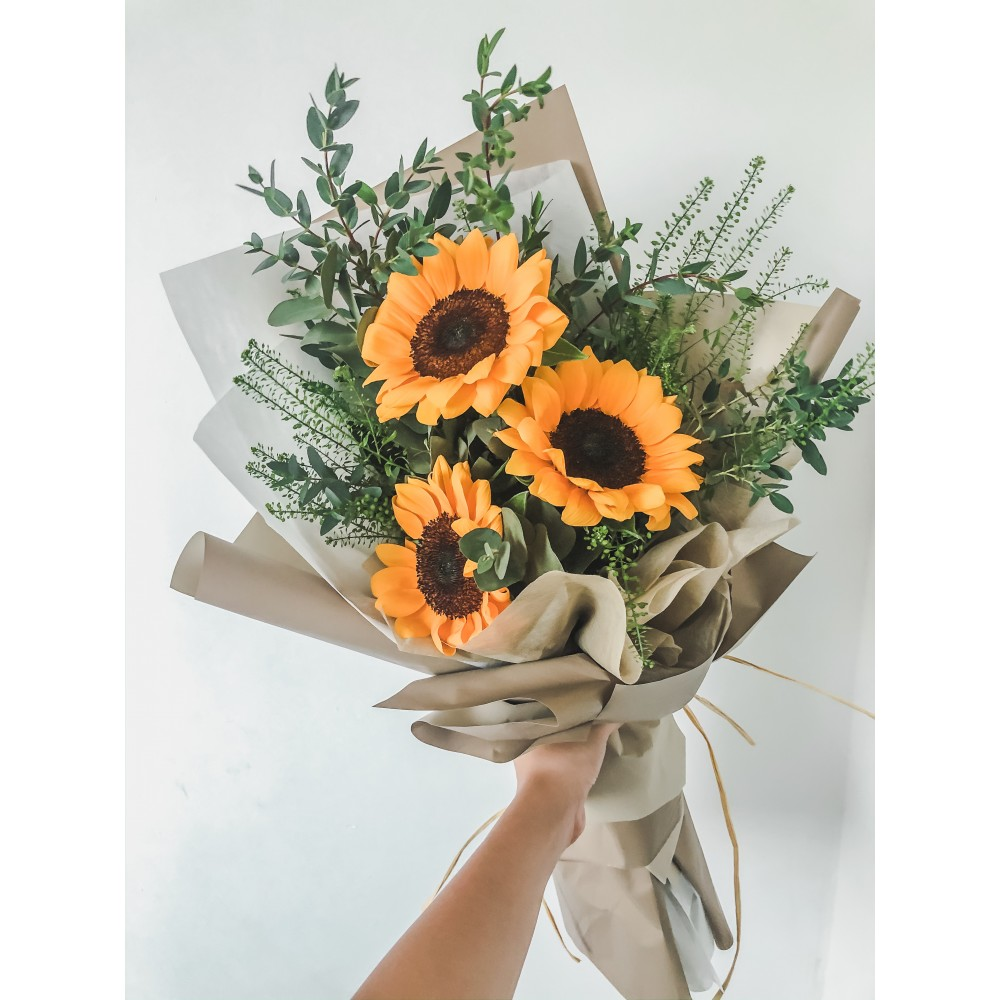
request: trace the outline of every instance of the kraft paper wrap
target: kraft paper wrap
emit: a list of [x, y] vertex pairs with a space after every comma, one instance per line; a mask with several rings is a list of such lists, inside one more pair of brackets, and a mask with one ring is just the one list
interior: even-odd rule
[[[695, 696], [713, 660], [734, 648], [809, 561], [775, 543], [796, 522], [763, 505], [750, 508], [744, 491], [721, 491], [706, 512], [710, 522], [654, 547], [637, 564], [656, 669], [643, 671], [626, 635], [624, 602], [612, 582], [595, 576], [549, 573], [530, 584], [498, 619], [452, 659], [436, 655], [429, 641], [397, 640], [388, 621], [376, 611], [366, 583], [372, 556], [319, 546], [296, 525], [276, 522], [262, 509], [266, 498], [242, 470], [247, 450], [234, 455], [242, 436], [261, 440], [256, 413], [227, 390], [237, 354], [251, 334], [244, 275], [232, 251], [163, 275], [173, 309], [218, 402], [199, 430], [198, 444], [259, 511], [233, 544], [198, 532], [183, 550], [171, 581], [172, 588], [209, 604], [411, 668], [424, 674], [378, 707], [425, 713], [410, 728], [424, 743], [498, 762], [508, 762], [538, 743], [583, 739], [594, 721], [620, 722], [587, 805], [587, 828], [558, 863], [555, 882], [566, 928], [577, 946], [628, 1000], [684, 1000], [717, 981], [711, 965], [712, 944], [726, 950], [734, 942], [684, 800], [685, 740], [673, 717]], [[560, 183], [565, 206], [582, 192], [591, 216], [601, 224], [605, 206], [567, 92], [560, 87], [525, 121], [515, 125], [518, 168], [538, 168], [524, 175]], [[815, 378], [822, 377], [858, 311], [858, 300], [837, 289], [821, 308], [780, 302], [765, 309], [756, 331], [754, 362], [747, 381], [771, 367], [806, 323], [804, 349]], [[715, 296], [706, 312], [705, 325], [732, 308], [732, 303]], [[457, 151], [475, 146], [472, 135], [441, 153], [450, 169]], [[568, 161], [573, 174], [560, 173], [555, 161]]]

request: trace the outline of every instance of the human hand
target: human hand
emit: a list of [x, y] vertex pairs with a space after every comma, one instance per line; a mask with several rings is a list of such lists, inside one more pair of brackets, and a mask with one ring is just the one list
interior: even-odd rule
[[573, 843], [583, 831], [585, 824], [584, 801], [597, 779], [605, 756], [608, 739], [622, 724], [599, 723], [592, 726], [586, 739], [578, 742], [549, 743], [535, 746], [513, 761], [517, 778], [517, 798], [533, 798], [568, 820], [568, 844]]

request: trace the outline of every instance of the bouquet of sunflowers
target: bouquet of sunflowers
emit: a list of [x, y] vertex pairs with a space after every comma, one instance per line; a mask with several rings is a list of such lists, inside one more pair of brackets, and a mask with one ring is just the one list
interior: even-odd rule
[[[755, 207], [765, 163], [752, 159], [733, 196], [715, 205], [713, 181], [702, 179], [650, 239], [640, 243], [640, 223], [609, 219], [566, 91], [551, 89], [548, 70], [530, 80], [492, 69], [501, 31], [478, 45], [478, 86], [466, 95], [476, 132], [440, 153], [425, 140], [381, 186], [351, 176], [352, 145], [341, 134], [358, 110], [351, 80], [336, 68], [306, 118], [317, 197], [289, 195], [251, 166], [246, 188], [287, 224], [284, 234], [164, 274], [168, 296], [218, 401], [198, 430], [197, 441], [259, 512], [234, 545], [197, 534], [179, 560], [172, 585], [197, 598], [408, 666], [425, 674], [382, 706], [424, 712], [412, 732], [428, 744], [505, 762], [539, 742], [581, 739], [595, 720], [621, 723], [588, 804], [586, 831], [559, 862], [555, 885], [572, 939], [625, 996], [685, 996], [718, 982], [711, 961], [714, 946], [730, 948], [732, 938], [684, 801], [684, 740], [673, 714], [687, 710], [713, 661], [731, 651], [808, 561], [775, 543], [795, 523], [786, 490], [798, 459], [825, 473], [820, 445], [830, 429], [846, 429], [869, 395], [874, 357], [869, 347], [831, 378], [822, 377], [859, 307], [838, 289], [820, 309], [785, 299], [826, 288], [824, 280], [786, 277], [791, 251], [780, 246], [756, 263], [794, 189], [782, 188]], [[252, 280], [243, 254], [259, 259]]]

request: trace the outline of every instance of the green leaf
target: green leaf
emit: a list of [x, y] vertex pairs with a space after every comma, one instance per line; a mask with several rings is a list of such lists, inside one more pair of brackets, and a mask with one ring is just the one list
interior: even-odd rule
[[585, 353], [565, 339], [559, 338], [552, 347], [544, 351], [541, 360], [542, 365], [552, 366], [564, 361], [581, 360], [587, 357]]
[[721, 378], [728, 376], [731, 366], [731, 358], [725, 358], [719, 366], [717, 374]]
[[354, 147], [351, 143], [337, 145], [329, 161], [330, 174], [335, 177], [342, 176], [345, 172], [353, 154]]
[[328, 78], [324, 91], [324, 95], [326, 100], [329, 105], [333, 105], [337, 103], [336, 96], [337, 98], [338, 92], [343, 95], [344, 85], [340, 71], [335, 67]]
[[319, 319], [327, 315], [329, 309], [322, 299], [314, 298], [296, 297], [284, 301], [275, 306], [269, 315], [267, 321], [270, 326], [279, 327]]
[[522, 525], [521, 519], [516, 511], [509, 507], [503, 507], [501, 511], [503, 527], [503, 538], [509, 542], [514, 549], [525, 547], [525, 537]]
[[412, 168], [415, 170], [422, 164], [426, 156], [428, 140], [425, 136], [412, 160]]
[[303, 348], [316, 345], [335, 349], [350, 345], [355, 342], [355, 331], [345, 324], [327, 320], [315, 323], [307, 332], [300, 343]]
[[497, 575], [501, 580], [506, 577], [511, 555], [511, 546], [508, 541], [504, 540], [500, 544], [499, 548], [494, 557], [494, 568]]
[[702, 397], [704, 402], [709, 403], [714, 402], [718, 397], [720, 389], [720, 384], [716, 379], [712, 378], [705, 387]]
[[347, 484], [338, 480], [327, 480], [325, 484], [325, 493], [328, 499], [333, 506], [338, 507], [350, 501], [350, 488]]
[[827, 466], [814, 441], [810, 440], [803, 445], [801, 450], [803, 459], [805, 461], [821, 475], [826, 475], [828, 471]]
[[678, 278], [663, 278], [654, 280], [653, 285], [654, 289], [659, 293], [665, 295], [686, 295], [695, 292], [694, 288]]
[[376, 193], [370, 186], [362, 182], [357, 192], [357, 197], [366, 204], [370, 206], [376, 205], [378, 200]]
[[452, 187], [450, 179], [446, 174], [434, 189], [429, 200], [427, 210], [427, 218], [436, 220], [441, 218], [447, 213], [451, 203]]
[[299, 491], [298, 502], [300, 507], [305, 508], [319, 493], [323, 489], [322, 484], [314, 481], [305, 481]]
[[497, 532], [488, 528], [476, 528], [461, 537], [459, 544], [460, 551], [468, 559], [478, 562], [482, 556], [487, 545], [495, 549], [502, 543], [502, 536]]
[[574, 259], [574, 276], [578, 278], [582, 276], [586, 268], [588, 257], [587, 247], [584, 238], [581, 237], [576, 248]]
[[328, 119], [328, 129], [333, 130], [341, 128], [349, 122], [357, 110], [360, 103], [356, 100], [346, 101], [334, 108]]
[[529, 553], [529, 573], [532, 578], [537, 578], [547, 572], [561, 571], [563, 567], [550, 542], [545, 524], [538, 524], [535, 529], [535, 535]]
[[623, 295], [628, 294], [631, 282], [631, 264], [629, 255], [622, 255], [621, 264], [618, 276], [618, 284], [622, 290]]
[[311, 106], [308, 110], [306, 124], [308, 137], [313, 146], [321, 151], [324, 147], [325, 129], [325, 123], [322, 115], [315, 106]]
[[320, 176], [316, 178], [316, 185], [319, 196], [326, 204], [331, 205], [335, 203], [336, 199], [328, 179], [324, 176]]
[[368, 328], [375, 318], [379, 309], [379, 305], [372, 305], [366, 310], [358, 324], [355, 337], [357, 346], [359, 351], [363, 352], [364, 339]]
[[341, 515], [333, 513], [329, 513], [322, 518], [320, 525], [320, 532], [321, 536], [326, 535], [342, 521]]
[[351, 284], [347, 268], [345, 267], [339, 272], [337, 284], [338, 291], [356, 321], [360, 321], [361, 317]]
[[773, 464], [769, 466], [768, 471], [771, 476], [778, 479], [789, 481], [792, 479], [792, 475], [790, 471], [781, 466]]
[[273, 256], [269, 256], [259, 263], [253, 270], [252, 275], [274, 266], [278, 262], [278, 258]]
[[713, 265], [715, 261], [708, 260], [683, 265], [679, 272], [684, 275], [697, 275], [702, 273]]
[[635, 295], [629, 294], [622, 296], [622, 301], [634, 305], [644, 308], [651, 309], [655, 308], [656, 302], [650, 298], [645, 297], [641, 295]]
[[329, 308], [333, 309], [333, 291], [340, 268], [338, 255], [331, 251], [324, 260], [320, 269], [320, 277], [323, 301]]
[[419, 272], [407, 254], [400, 253], [390, 262], [390, 266], [393, 271], [413, 276], [416, 276]]
[[794, 512], [794, 507], [791, 501], [784, 495], [780, 493], [771, 493], [769, 496], [772, 505], [782, 512], [790, 514]]
[[309, 204], [304, 191], [300, 190], [297, 197], [297, 201], [298, 223], [305, 229], [311, 225], [311, 214]]
[[754, 290], [748, 287], [741, 287], [734, 290], [735, 297], [748, 306], [755, 307], [763, 306], [764, 302]]
[[482, 132], [486, 126], [484, 123], [488, 117], [489, 113], [489, 106], [485, 99], [477, 95], [471, 102], [471, 112], [475, 128], [479, 131]]
[[248, 168], [248, 177], [252, 184], [261, 184], [263, 179], [261, 174], [251, 165]]
[[273, 213], [279, 216], [289, 216], [292, 211], [292, 202], [288, 195], [278, 189], [271, 187], [266, 187], [264, 191], [265, 202]]
[[526, 490], [515, 495], [508, 501], [507, 506], [522, 518], [525, 518], [527, 506], [530, 495]]
[[310, 233], [303, 233], [298, 238], [299, 242], [308, 247], [316, 249], [322, 249], [326, 247], [325, 241], [321, 238]]
[[748, 273], [746, 269], [729, 272], [723, 276], [718, 280], [728, 283], [739, 279]]
[[322, 457], [319, 453], [312, 445], [307, 445], [307, 458], [311, 466], [321, 479], [325, 479], [330, 477], [332, 473], [327, 467]]
[[502, 580], [498, 577], [494, 569], [481, 570], [477, 567], [473, 574], [473, 578], [477, 586], [484, 592], [489, 592], [501, 589], [504, 585]]

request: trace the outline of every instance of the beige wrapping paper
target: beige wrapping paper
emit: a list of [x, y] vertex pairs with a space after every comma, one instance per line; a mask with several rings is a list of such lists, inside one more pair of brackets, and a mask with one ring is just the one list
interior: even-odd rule
[[[741, 491], [720, 493], [710, 509], [713, 522], [655, 547], [638, 563], [657, 668], [644, 672], [626, 635], [624, 602], [613, 583], [597, 577], [550, 572], [527, 587], [503, 615], [451, 660], [425, 655], [422, 648], [387, 638], [386, 622], [370, 618], [371, 595], [335, 589], [257, 514], [233, 544], [198, 533], [182, 552], [170, 586], [201, 601], [428, 674], [410, 684], [379, 707], [426, 712], [411, 728], [424, 743], [498, 762], [510, 761], [536, 743], [581, 739], [595, 720], [621, 722], [588, 803], [586, 831], [558, 863], [555, 880], [564, 920], [572, 939], [627, 999], [688, 1000], [691, 986], [708, 988], [704, 934], [725, 950], [733, 940], [684, 799], [684, 737], [673, 717], [695, 696], [713, 660], [736, 646], [809, 561], [775, 543], [796, 522], [760, 505], [750, 510]], [[755, 363], [772, 363], [808, 322], [804, 346], [815, 378], [823, 375], [858, 310], [858, 300], [837, 289], [821, 308], [782, 302], [766, 308], [757, 329]], [[595, 219], [603, 217], [604, 203], [565, 87], [557, 90], [526, 121], [515, 124], [518, 168], [569, 159]], [[442, 153], [451, 169], [456, 151], [475, 147], [472, 135]], [[729, 309], [731, 304], [716, 297], [709, 309]]]

